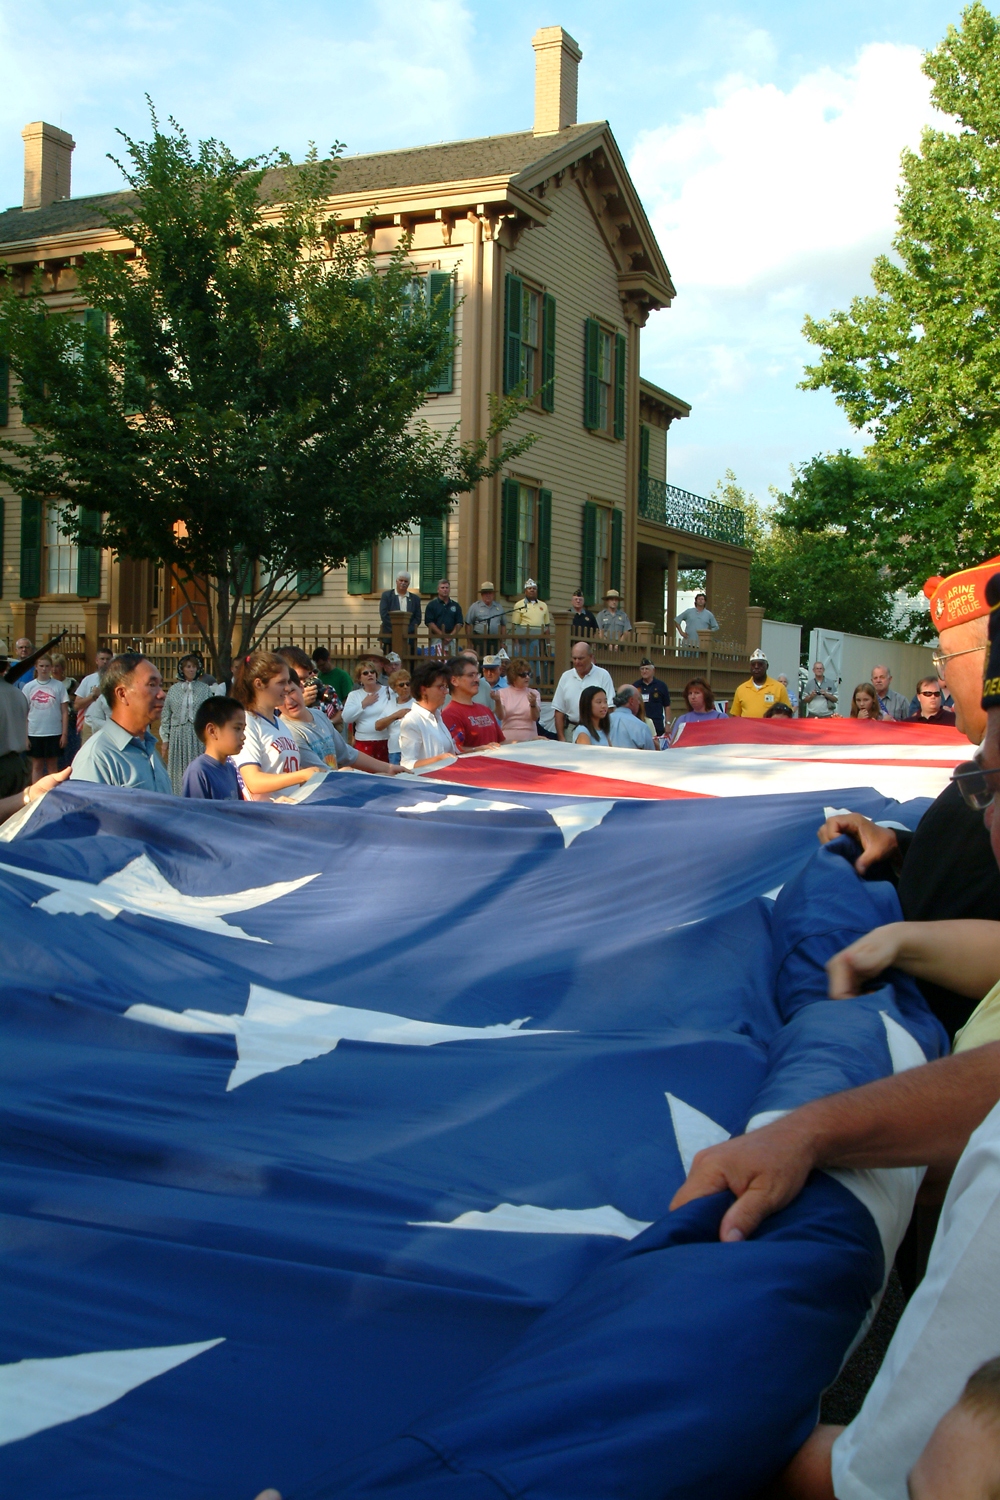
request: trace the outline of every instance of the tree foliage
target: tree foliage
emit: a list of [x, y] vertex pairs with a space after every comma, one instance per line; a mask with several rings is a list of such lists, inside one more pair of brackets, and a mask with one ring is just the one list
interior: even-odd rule
[[750, 603], [763, 607], [767, 618], [799, 624], [805, 635], [817, 627], [879, 637], [889, 636], [893, 625], [894, 591], [870, 537], [863, 538], [815, 508], [810, 492], [816, 474], [808, 464], [795, 477], [790, 494], [774, 493], [774, 505], [765, 508], [739, 485], [731, 470], [716, 488], [715, 497], [744, 511], [747, 544], [753, 551], [750, 575]]
[[934, 103], [948, 120], [924, 131], [919, 152], [904, 152], [894, 256], [878, 256], [872, 268], [873, 294], [855, 298], [848, 311], [805, 322], [805, 334], [822, 352], [819, 362], [806, 370], [805, 388], [830, 387], [854, 426], [871, 435], [869, 478], [833, 459], [824, 491], [834, 504], [849, 499], [858, 528], [875, 527], [892, 567], [907, 574], [909, 580], [968, 564], [996, 551], [1000, 530], [1000, 22], [979, 2], [964, 10], [961, 28], [950, 27], [940, 46], [923, 60]]
[[39, 278], [27, 294], [11, 274], [0, 279], [0, 345], [18, 381], [31, 436], [0, 442], [0, 473], [20, 494], [65, 504], [63, 528], [76, 541], [169, 565], [186, 598], [204, 600], [202, 633], [222, 672], [228, 674], [232, 647], [242, 653], [296, 601], [298, 577], [328, 570], [377, 539], [447, 514], [453, 496], [495, 473], [533, 439], [501, 445], [501, 435], [519, 408], [516, 400], [494, 405], [489, 433], [472, 445], [432, 430], [418, 415], [425, 396], [453, 356], [450, 310], [417, 297], [406, 243], [377, 263], [368, 237], [331, 220], [328, 205], [338, 169], [338, 147], [323, 161], [314, 150], [301, 168], [279, 153], [243, 161], [212, 139], [194, 148], [175, 121], [162, 130], [153, 112], [151, 141], [126, 140], [128, 165], [119, 164], [130, 189], [105, 215], [135, 255], [108, 250], [87, 255], [78, 273], [81, 294], [104, 318], [99, 326], [45, 313]]

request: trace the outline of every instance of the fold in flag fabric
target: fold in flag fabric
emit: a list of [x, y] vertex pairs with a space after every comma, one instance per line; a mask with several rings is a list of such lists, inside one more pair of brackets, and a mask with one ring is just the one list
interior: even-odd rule
[[871, 1316], [916, 1193], [916, 1172], [817, 1175], [797, 1201], [741, 1246], [718, 1243], [721, 1198], [667, 1211], [696, 1151], [801, 1102], [938, 1056], [946, 1038], [905, 978], [852, 1002], [826, 1000], [824, 962], [837, 947], [899, 913], [891, 885], [862, 883], [835, 844], [818, 851], [815, 832], [830, 803], [913, 826], [924, 808], [851, 786], [774, 796], [653, 799], [497, 791], [419, 779], [331, 775], [300, 805], [184, 803], [73, 782], [46, 796], [2, 843], [0, 917], [6, 937], [0, 992], [0, 1394], [5, 1490], [43, 1500], [119, 1495], [152, 1500], [245, 1500], [271, 1484], [292, 1500], [325, 1497], [488, 1500], [752, 1496], [786, 1460], [814, 1422], [819, 1397]]
[[684, 726], [676, 746], [660, 753], [574, 745], [543, 740], [507, 744], [478, 755], [463, 756], [425, 779], [467, 790], [473, 785], [507, 795], [531, 792], [593, 798], [669, 800], [870, 788], [902, 801], [939, 795], [956, 765], [970, 757], [970, 742], [954, 728], [906, 723], [872, 723], [855, 719], [763, 721], [727, 718]]

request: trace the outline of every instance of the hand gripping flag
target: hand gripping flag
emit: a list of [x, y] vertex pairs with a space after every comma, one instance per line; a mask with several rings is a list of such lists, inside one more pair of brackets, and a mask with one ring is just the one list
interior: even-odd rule
[[[111, 1494], [153, 1500], [247, 1500], [269, 1483], [290, 1496], [748, 1496], [791, 1454], [878, 1297], [915, 1189], [914, 1173], [816, 1176], [800, 1199], [744, 1246], [718, 1245], [719, 1199], [666, 1211], [695, 1151], [761, 1116], [937, 1055], [945, 1040], [912, 986], [902, 978], [855, 1002], [826, 1001], [822, 963], [842, 942], [899, 913], [890, 886], [864, 884], [832, 848], [812, 855], [827, 794], [606, 805], [356, 776], [333, 778], [303, 807], [183, 803], [80, 784], [58, 789], [0, 847], [0, 912], [6, 937], [2, 978], [0, 1428], [6, 1488], [44, 1500]], [[910, 823], [918, 811], [854, 791], [857, 810]]]

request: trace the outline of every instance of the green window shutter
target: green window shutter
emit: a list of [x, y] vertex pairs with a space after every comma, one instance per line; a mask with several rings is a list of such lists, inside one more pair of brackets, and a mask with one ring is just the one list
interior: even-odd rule
[[550, 412], [554, 412], [555, 350], [555, 335], [556, 305], [554, 297], [546, 293], [543, 300], [542, 359], [542, 385], [540, 398], [542, 409]]
[[597, 564], [597, 539], [598, 507], [591, 502], [586, 502], [583, 508], [582, 575], [582, 584], [586, 605], [591, 606], [597, 602], [599, 591], [599, 583], [596, 576]]
[[623, 440], [625, 436], [626, 392], [626, 362], [627, 342], [624, 335], [616, 334], [614, 409], [614, 435], [617, 440]]
[[[99, 597], [101, 590], [101, 558], [100, 549], [95, 546], [78, 545], [77, 594], [82, 597], [89, 598]], [[85, 533], [92, 534], [99, 532], [102, 524], [101, 512], [91, 509], [81, 508], [79, 515], [81, 527]]]
[[431, 271], [428, 278], [429, 284], [429, 298], [433, 317], [446, 326], [451, 348], [451, 356], [447, 366], [435, 383], [428, 388], [430, 393], [451, 393], [454, 387], [454, 279], [451, 273], [438, 271]]
[[[44, 399], [45, 390], [44, 381], [33, 375], [25, 375], [20, 382], [19, 400], [21, 408], [22, 422], [26, 425], [31, 425], [38, 415], [32, 411], [32, 401]], [[37, 313], [37, 317], [44, 319], [45, 313]]]
[[443, 517], [422, 523], [420, 530], [420, 554], [419, 567], [421, 592], [430, 595], [436, 592], [438, 581], [446, 576], [447, 559], [445, 525]]
[[500, 592], [505, 596], [512, 597], [518, 592], [517, 562], [518, 556], [518, 509], [519, 485], [515, 480], [505, 479], [502, 486]]
[[519, 277], [508, 272], [505, 284], [505, 329], [503, 387], [504, 393], [508, 394], [517, 388], [521, 380], [521, 340], [523, 293], [523, 283]]
[[22, 496], [20, 578], [19, 594], [21, 598], [37, 598], [41, 593], [42, 513], [42, 501]]
[[107, 331], [107, 318], [104, 311], [94, 308], [87, 308], [84, 313], [84, 322], [85, 336], [96, 336], [103, 339]]
[[537, 539], [536, 577], [540, 599], [547, 600], [550, 592], [552, 491], [545, 489], [539, 489], [538, 494], [536, 531]]
[[129, 416], [141, 414], [146, 406], [146, 380], [134, 367], [131, 359], [132, 345], [126, 347], [122, 383], [122, 392], [124, 415]]
[[648, 477], [650, 461], [650, 428], [643, 423], [640, 427], [640, 448], [639, 471], [641, 477]]
[[8, 426], [9, 416], [9, 363], [5, 357], [0, 357], [0, 426]]
[[588, 318], [585, 322], [585, 369], [584, 392], [584, 426], [591, 430], [596, 430], [599, 426], [599, 349], [600, 327], [596, 320]]
[[317, 596], [322, 595], [324, 574], [321, 568], [307, 570], [300, 570], [297, 575], [296, 592], [303, 596]]
[[612, 510], [611, 517], [611, 555], [610, 559], [611, 587], [620, 591], [622, 587], [623, 535], [623, 512], [617, 508]]
[[348, 593], [354, 595], [371, 593], [372, 589], [372, 548], [368, 547], [348, 559]]

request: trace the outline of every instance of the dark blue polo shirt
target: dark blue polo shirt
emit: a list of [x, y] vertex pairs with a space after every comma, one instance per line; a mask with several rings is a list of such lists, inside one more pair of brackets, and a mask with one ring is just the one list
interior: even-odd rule
[[665, 712], [671, 704], [669, 688], [664, 682], [654, 677], [648, 685], [641, 678], [635, 681], [634, 685], [641, 693], [647, 717], [653, 725], [658, 736], [664, 734]]
[[426, 624], [435, 624], [444, 634], [452, 634], [456, 628], [464, 623], [461, 606], [453, 599], [445, 601], [436, 595], [427, 605], [424, 612], [424, 619]]

